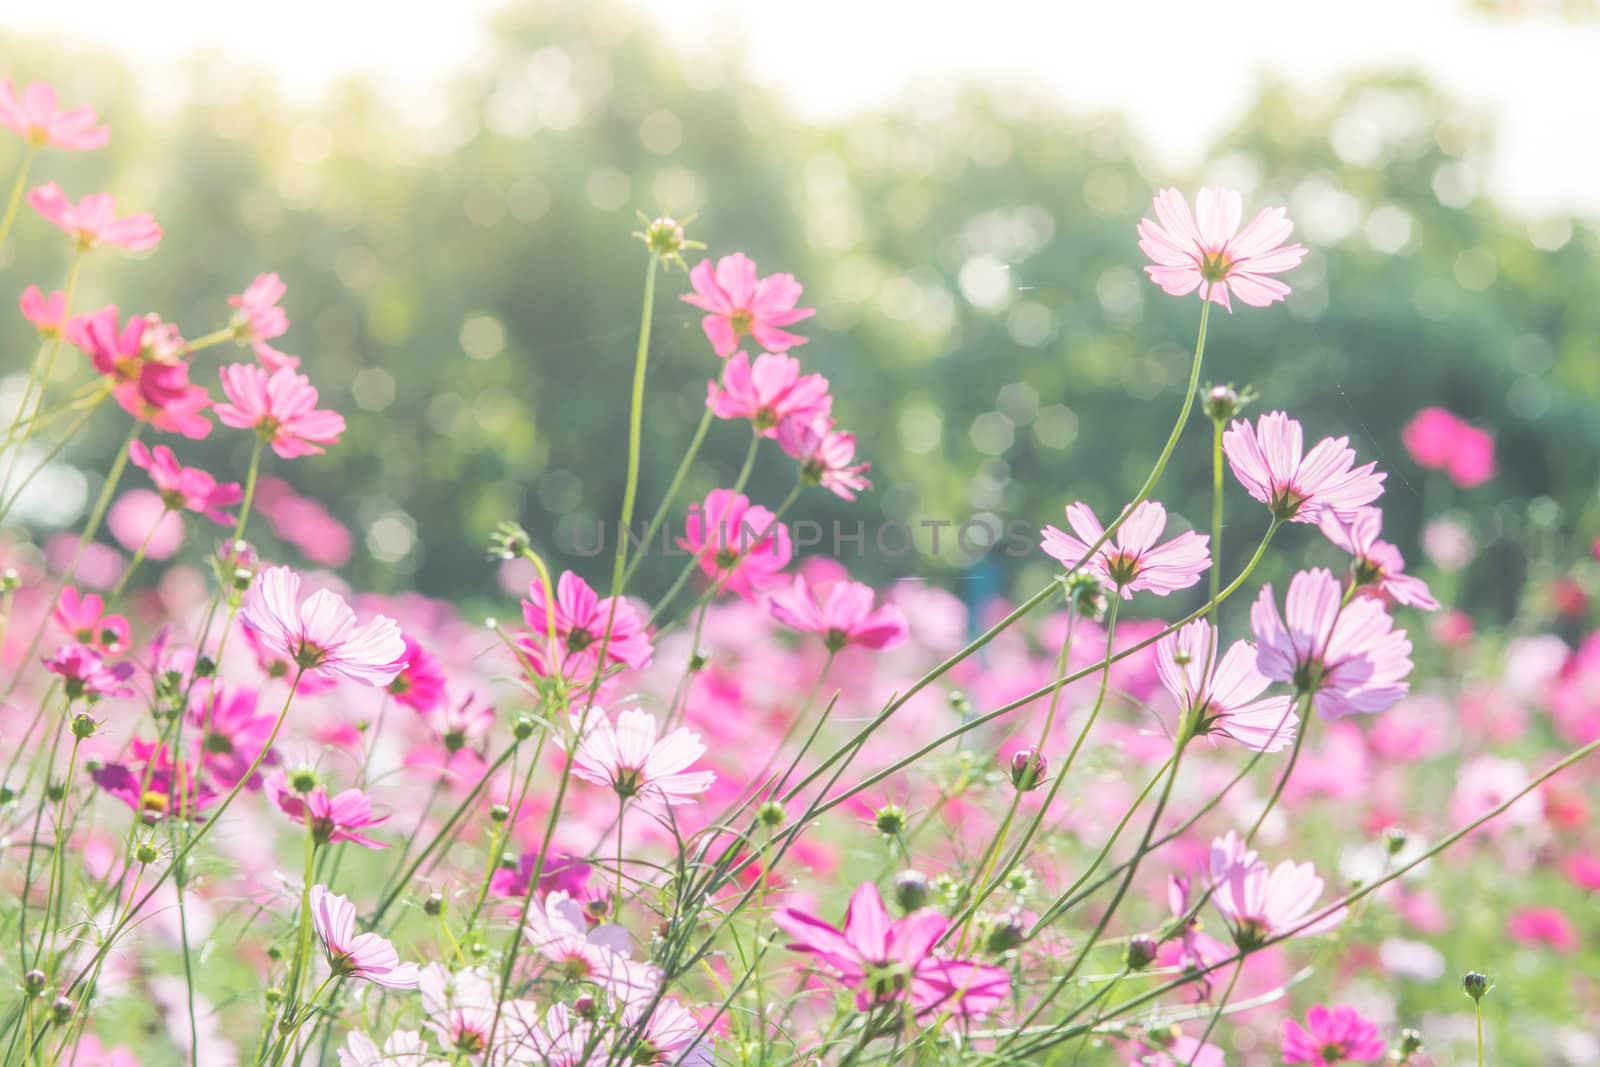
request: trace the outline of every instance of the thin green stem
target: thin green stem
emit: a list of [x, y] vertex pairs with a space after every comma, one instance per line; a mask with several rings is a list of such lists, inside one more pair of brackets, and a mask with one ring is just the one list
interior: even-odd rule
[[38, 146], [30, 141], [24, 151], [8, 199], [4, 216], [0, 220], [0, 246], [3, 246], [18, 212], [27, 178], [36, 155]]
[[1213, 504], [1211, 552], [1212, 564], [1209, 575], [1209, 597], [1212, 604], [1211, 621], [1215, 623], [1215, 604], [1219, 587], [1222, 561], [1222, 534], [1224, 510], [1224, 490], [1222, 441], [1224, 429], [1223, 420], [1217, 418], [1214, 422], [1212, 461], [1213, 471]]
[[[641, 553], [628, 563], [623, 575], [622, 585], [624, 589], [649, 551], [649, 547], [665, 518], [707, 434], [713, 418], [709, 404], [704, 412], [693, 437], [656, 511], [652, 517], [640, 542], [642, 549]], [[630, 532], [623, 530], [621, 536], [627, 537]]]

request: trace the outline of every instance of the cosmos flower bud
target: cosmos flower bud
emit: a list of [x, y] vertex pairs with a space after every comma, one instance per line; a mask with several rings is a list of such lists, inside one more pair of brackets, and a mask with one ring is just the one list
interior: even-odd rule
[[511, 521], [503, 521], [496, 526], [488, 547], [488, 555], [490, 559], [508, 560], [522, 556], [531, 550], [531, 537], [518, 523]]
[[1405, 831], [1397, 827], [1392, 827], [1384, 831], [1383, 838], [1383, 845], [1387, 853], [1391, 856], [1396, 856], [1404, 849], [1408, 839]]
[[584, 915], [587, 921], [597, 925], [605, 920], [610, 913], [610, 901], [608, 896], [595, 896], [586, 901], [583, 908]]
[[19, 572], [14, 568], [5, 568], [0, 574], [0, 594], [8, 594], [17, 590], [22, 584]]
[[514, 737], [518, 740], [524, 740], [531, 736], [536, 728], [536, 723], [528, 716], [519, 714], [512, 727]]
[[645, 229], [634, 234], [663, 265], [687, 269], [682, 255], [684, 251], [706, 248], [703, 243], [687, 239], [684, 226], [694, 220], [692, 215], [681, 221], [665, 216], [649, 219], [640, 213], [639, 218]]
[[774, 800], [765, 801], [758, 809], [757, 818], [760, 824], [770, 829], [774, 829], [783, 825], [786, 819], [786, 811], [782, 803]]
[[1485, 974], [1474, 971], [1466, 974], [1462, 980], [1463, 992], [1476, 1002], [1481, 1002], [1482, 998], [1493, 988], [1493, 983]]
[[585, 1019], [593, 1019], [598, 1018], [598, 1004], [592, 995], [585, 994], [578, 997], [573, 1003], [572, 1007], [574, 1014]]
[[158, 847], [152, 842], [146, 841], [138, 844], [134, 850], [134, 858], [140, 865], [147, 865], [155, 861], [159, 855]]
[[433, 890], [423, 902], [423, 909], [426, 915], [433, 917], [439, 917], [445, 911], [445, 899], [439, 891]]
[[17, 798], [19, 794], [14, 788], [8, 785], [0, 785], [0, 805], [7, 805], [13, 803]]
[[64, 996], [60, 996], [51, 1005], [51, 1021], [57, 1025], [64, 1025], [72, 1019], [75, 1012], [75, 1003], [70, 999]]
[[289, 777], [291, 788], [297, 793], [306, 794], [318, 787], [318, 778], [314, 769], [303, 767], [292, 772]]
[[489, 815], [492, 821], [497, 824], [502, 824], [506, 822], [509, 817], [510, 811], [507, 805], [497, 803], [491, 807]]
[[907, 824], [905, 810], [898, 805], [888, 804], [876, 811], [874, 817], [874, 827], [883, 835], [893, 837], [903, 833]]
[[1028, 746], [1013, 754], [1009, 763], [1009, 776], [1014, 787], [1021, 793], [1036, 789], [1042, 785], [1046, 779], [1048, 768], [1047, 759], [1036, 746]]
[[896, 904], [906, 913], [915, 911], [926, 906], [930, 896], [930, 885], [926, 875], [914, 869], [903, 870], [896, 878], [893, 893]]
[[1064, 581], [1068, 603], [1081, 617], [1089, 619], [1097, 618], [1101, 612], [1104, 602], [1103, 589], [1098, 577], [1079, 571], [1065, 576]]
[[1254, 391], [1248, 386], [1238, 391], [1231, 383], [1226, 385], [1208, 385], [1203, 394], [1202, 407], [1205, 414], [1214, 422], [1221, 424], [1231, 420], [1256, 398]]
[[1014, 915], [1004, 915], [991, 919], [984, 937], [984, 947], [987, 952], [998, 955], [1018, 948], [1024, 941], [1025, 929], [1021, 919]]
[[208, 656], [201, 655], [196, 657], [194, 664], [194, 675], [199, 678], [211, 677], [216, 671], [216, 662]]
[[1126, 954], [1126, 965], [1130, 970], [1137, 971], [1142, 970], [1150, 965], [1158, 954], [1159, 946], [1155, 939], [1146, 935], [1139, 935], [1130, 940]]
[[79, 740], [87, 739], [95, 733], [98, 723], [94, 717], [86, 712], [78, 712], [71, 721], [71, 731], [74, 737]]
[[26, 994], [30, 996], [36, 996], [43, 992], [47, 983], [47, 975], [41, 970], [36, 968], [26, 971], [23, 977], [23, 984]]
[[1410, 1057], [1421, 1051], [1424, 1047], [1422, 1035], [1415, 1029], [1407, 1028], [1402, 1030], [1396, 1045], [1395, 1053], [1400, 1062], [1404, 1062]]

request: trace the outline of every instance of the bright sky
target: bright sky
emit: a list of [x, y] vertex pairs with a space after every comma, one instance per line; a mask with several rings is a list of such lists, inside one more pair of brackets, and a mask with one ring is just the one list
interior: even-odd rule
[[[1181, 171], [1210, 138], [1247, 106], [1260, 71], [1273, 71], [1313, 90], [1355, 70], [1415, 66], [1498, 126], [1500, 142], [1489, 189], [1512, 209], [1535, 215], [1566, 208], [1600, 220], [1600, 26], [1539, 16], [1508, 20], [1471, 12], [1465, 0], [1212, 0], [1131, 0], [1095, 4], [1066, 0], [635, 0], [659, 20], [667, 34], [691, 52], [742, 40], [751, 72], [781, 92], [804, 118], [831, 119], [890, 101], [911, 81], [973, 77], [1024, 82], [1084, 110], [1120, 110], [1141, 130], [1159, 163]], [[6, 22], [18, 29], [68, 31], [114, 45], [156, 78], [198, 47], [222, 47], [241, 64], [270, 68], [294, 96], [313, 97], [331, 81], [355, 70], [379, 75], [400, 96], [423, 94], [483, 48], [482, 21], [501, 0], [277, 0], [261, 5], [232, 0], [63, 0], [49, 4], [14, 4]]]

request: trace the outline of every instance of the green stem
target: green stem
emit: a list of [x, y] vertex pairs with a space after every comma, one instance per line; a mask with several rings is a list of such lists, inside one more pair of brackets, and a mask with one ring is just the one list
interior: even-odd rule
[[1221, 1017], [1235, 989], [1245, 961], [1241, 958], [1235, 967], [1231, 977], [1199, 1038], [1197, 1045], [1186, 1067], [1192, 1067], [1204, 1048], [1207, 1041]]
[[25, 150], [10, 192], [4, 217], [0, 221], [0, 247], [5, 242], [19, 209], [28, 174], [37, 152], [37, 146], [30, 141]]
[[234, 542], [241, 540], [251, 508], [258, 477], [261, 456], [266, 442], [258, 436], [253, 449], [239, 515], [232, 536]]
[[[711, 410], [707, 405], [693, 437], [659, 505], [648, 526], [641, 542], [642, 548], [641, 554], [630, 561], [623, 575], [623, 588], [625, 588], [648, 552], [649, 547], [665, 518], [703, 442], [713, 418]], [[628, 536], [628, 532], [624, 530], [622, 536]]]
[[1224, 490], [1222, 441], [1224, 429], [1223, 420], [1214, 420], [1213, 449], [1213, 506], [1211, 556], [1212, 564], [1209, 577], [1209, 594], [1212, 605], [1211, 620], [1215, 623], [1215, 606], [1220, 580], [1220, 569], [1222, 565], [1222, 533], [1224, 510]]
[[619, 537], [613, 568], [612, 596], [620, 596], [626, 567], [628, 542], [637, 495], [642, 431], [642, 412], [647, 374], [655, 286], [658, 264], [657, 258], [652, 254], [648, 261], [636, 354], [630, 407], [628, 461], [621, 520], [623, 535]]
[[171, 511], [164, 510], [161, 515], [153, 522], [118, 581], [106, 599], [105, 610], [109, 611], [117, 603], [136, 570], [144, 559], [151, 541], [162, 522]]

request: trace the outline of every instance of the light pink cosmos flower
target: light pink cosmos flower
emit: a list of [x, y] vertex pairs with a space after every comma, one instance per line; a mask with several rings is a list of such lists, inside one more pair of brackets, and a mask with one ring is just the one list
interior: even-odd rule
[[698, 734], [681, 727], [659, 738], [656, 717], [635, 707], [622, 710], [613, 723], [602, 709], [592, 708], [571, 714], [574, 729], [580, 731], [573, 757], [573, 773], [582, 780], [613, 789], [622, 800], [634, 798], [674, 805], [692, 803], [697, 795], [709, 789], [715, 780], [714, 772], [687, 770], [706, 750]]
[[133, 251], [149, 249], [159, 243], [163, 233], [149, 213], [116, 218], [114, 196], [104, 193], [85, 196], [76, 204], [69, 200], [57, 184], [52, 182], [28, 192], [28, 203], [45, 219], [74, 238], [80, 249], [88, 250], [100, 245], [119, 246]]
[[50, 340], [62, 335], [68, 321], [66, 296], [64, 292], [54, 290], [47, 299], [36, 285], [30, 285], [24, 291], [19, 300], [20, 309], [23, 315], [35, 328], [43, 340]]
[[1128, 1067], [1225, 1067], [1226, 1059], [1222, 1048], [1212, 1044], [1202, 1044], [1197, 1038], [1179, 1033], [1150, 1031], [1130, 1041], [1126, 1048]]
[[109, 142], [110, 126], [98, 125], [95, 112], [87, 106], [64, 111], [59, 110], [56, 91], [50, 83], [32, 82], [18, 95], [11, 79], [0, 80], [0, 122], [34, 146], [49, 146], [67, 150], [95, 150], [103, 147]]
[[[453, 974], [436, 962], [421, 968], [418, 985], [424, 1013], [424, 1025], [455, 1061], [469, 1060], [490, 1067], [508, 1067], [512, 1064], [533, 1064], [541, 1061], [529, 1055], [528, 1042], [538, 1010], [529, 1002], [508, 999], [498, 1007], [492, 979], [484, 968], [469, 968]], [[495, 1034], [493, 1049], [490, 1045], [491, 1032]], [[496, 1026], [497, 1010], [502, 1017]]]
[[1281, 411], [1262, 414], [1254, 428], [1242, 420], [1234, 421], [1222, 440], [1233, 473], [1253, 498], [1267, 505], [1276, 519], [1299, 522], [1317, 522], [1326, 510], [1349, 513], [1380, 496], [1385, 475], [1375, 472], [1374, 462], [1354, 468], [1355, 454], [1345, 437], [1322, 439], [1307, 453], [1303, 453], [1303, 432], [1300, 424]]
[[799, 360], [786, 355], [762, 353], [752, 363], [746, 353], [738, 352], [725, 362], [721, 384], [712, 381], [708, 386], [707, 405], [717, 417], [725, 419], [749, 419], [762, 437], [777, 437], [779, 424], [790, 418], [803, 420], [808, 423], [829, 415], [833, 404], [827, 379], [819, 374], [801, 375]]
[[321, 785], [304, 794], [298, 793], [291, 788], [284, 772], [279, 770], [267, 779], [267, 792], [281, 811], [304, 826], [309, 820], [314, 841], [320, 845], [348, 841], [373, 850], [387, 849], [388, 845], [362, 833], [365, 828], [382, 824], [391, 817], [387, 814], [379, 815], [374, 812], [370, 799], [358, 789], [352, 788], [331, 797]]
[[221, 368], [220, 374], [224, 392], [229, 402], [216, 405], [217, 416], [226, 426], [255, 430], [262, 440], [270, 443], [275, 453], [285, 459], [324, 453], [323, 445], [336, 443], [346, 427], [344, 418], [335, 411], [315, 409], [320, 395], [307, 378], [286, 367], [271, 373], [259, 365], [233, 364]]
[[632, 960], [630, 936], [621, 926], [606, 923], [590, 928], [581, 905], [564, 890], [547, 894], [542, 906], [529, 911], [524, 933], [532, 949], [554, 964], [553, 971], [564, 982], [592, 982], [624, 1005], [642, 1005], [653, 998], [661, 983], [661, 971], [654, 966]]
[[960, 1019], [980, 1018], [1004, 1001], [1010, 990], [1009, 974], [1003, 968], [936, 958], [932, 950], [951, 923], [947, 917], [931, 909], [921, 909], [892, 922], [876, 886], [870, 882], [861, 884], [851, 896], [843, 931], [809, 913], [785, 907], [774, 916], [775, 923], [798, 942], [789, 946], [792, 950], [813, 954], [835, 972], [846, 987], [855, 991], [856, 1008], [864, 1012], [881, 1005], [909, 1001], [918, 1016], [936, 1012]]
[[77, 642], [109, 655], [118, 655], [127, 648], [130, 638], [129, 624], [124, 616], [105, 614], [105, 603], [102, 597], [92, 592], [81, 594], [73, 586], [64, 586], [51, 617]]
[[[1527, 767], [1519, 760], [1488, 753], [1463, 761], [1456, 769], [1456, 782], [1447, 808], [1450, 821], [1457, 825], [1465, 825], [1485, 817], [1523, 791], [1530, 779]], [[1527, 828], [1539, 825], [1545, 818], [1544, 795], [1536, 789], [1515, 801], [1498, 817], [1480, 827], [1478, 833], [1502, 833], [1517, 828]]]
[[402, 667], [405, 645], [397, 623], [380, 614], [360, 626], [345, 600], [328, 590], [318, 590], [299, 603], [300, 577], [286, 566], [268, 568], [259, 574], [245, 598], [240, 616], [265, 648], [291, 660], [304, 671], [315, 671], [378, 687], [389, 685]]
[[1140, 249], [1155, 262], [1144, 269], [1168, 295], [1184, 296], [1200, 288], [1202, 296], [1231, 310], [1229, 293], [1251, 306], [1264, 307], [1283, 299], [1290, 291], [1288, 284], [1267, 276], [1284, 273], [1298, 265], [1306, 253], [1304, 246], [1283, 244], [1293, 229], [1284, 208], [1263, 209], [1241, 232], [1242, 198], [1236, 190], [1202, 188], [1197, 196], [1194, 214], [1179, 189], [1161, 189], [1153, 200], [1157, 221], [1142, 219], [1138, 226]]
[[1216, 654], [1220, 639], [1215, 627], [1200, 618], [1157, 641], [1156, 663], [1161, 682], [1180, 707], [1194, 736], [1226, 737], [1256, 751], [1277, 752], [1292, 742], [1298, 723], [1288, 696], [1260, 697], [1271, 681], [1256, 668], [1257, 651], [1246, 641], [1236, 641], [1218, 661]]
[[1319, 911], [1316, 905], [1325, 885], [1311, 863], [1297, 864], [1287, 859], [1270, 870], [1236, 833], [1232, 831], [1212, 842], [1209, 863], [1213, 903], [1227, 922], [1236, 944], [1247, 952], [1276, 936], [1294, 931], [1296, 936], [1311, 936], [1331, 931], [1344, 921], [1348, 910], [1341, 907], [1309, 924], [1306, 919]]
[[[673, 1067], [714, 1067], [715, 1061], [712, 1042], [706, 1033], [706, 1028], [686, 1009], [673, 998], [663, 998], [645, 1023], [631, 1055], [635, 1064], [666, 1065]], [[637, 1026], [645, 1004], [625, 1006], [623, 1013], [623, 1026], [631, 1028]]]
[[168, 511], [188, 510], [204, 516], [221, 525], [231, 525], [234, 518], [220, 509], [238, 503], [242, 498], [242, 489], [238, 483], [219, 484], [213, 476], [201, 469], [182, 467], [169, 447], [157, 445], [153, 450], [138, 440], [129, 445], [130, 458], [134, 465], [148, 472]]
[[896, 605], [885, 605], [873, 610], [874, 592], [869, 586], [851, 581], [836, 581], [827, 587], [825, 600], [819, 602], [803, 576], [796, 576], [793, 589], [773, 594], [768, 604], [771, 615], [781, 623], [797, 630], [820, 635], [829, 650], [836, 652], [853, 645], [875, 650], [892, 648], [904, 642], [909, 635], [909, 627], [903, 611]]
[[778, 424], [777, 441], [784, 452], [799, 462], [801, 480], [808, 484], [821, 486], [844, 500], [853, 501], [857, 493], [870, 488], [871, 484], [864, 476], [871, 466], [867, 463], [855, 464], [856, 438], [854, 434], [836, 430], [832, 418], [823, 417], [812, 419], [789, 418]]
[[603, 644], [608, 666], [619, 664], [638, 670], [650, 665], [653, 650], [644, 621], [627, 599], [602, 598], [578, 575], [568, 570], [559, 577], [553, 603], [553, 619], [547, 614], [545, 589], [537, 580], [529, 585], [529, 598], [522, 601], [523, 617], [528, 629], [521, 643], [538, 656], [535, 663], [545, 664], [549, 658], [545, 651], [552, 628], [560, 646], [558, 672], [569, 677], [592, 677]]
[[105, 696], [120, 697], [132, 696], [133, 690], [124, 683], [133, 673], [133, 665], [125, 661], [108, 667], [98, 652], [88, 646], [74, 642], [61, 646], [53, 656], [41, 658], [48, 671], [62, 678], [64, 692], [69, 700], [87, 699], [91, 702]]
[[348, 1035], [345, 1046], [337, 1051], [340, 1067], [448, 1067], [447, 1061], [429, 1056], [426, 1042], [418, 1030], [397, 1030], [387, 1038], [381, 1048], [366, 1034], [354, 1030]]
[[417, 988], [420, 971], [414, 963], [402, 963], [391, 942], [375, 933], [355, 934], [356, 910], [346, 897], [333, 893], [324, 885], [313, 885], [309, 892], [313, 927], [333, 971], [337, 975], [361, 979], [386, 988], [401, 989]]
[[228, 303], [237, 309], [233, 322], [236, 335], [241, 342], [250, 344], [263, 367], [272, 372], [287, 368], [297, 368], [300, 362], [299, 358], [279, 351], [265, 342], [285, 334], [289, 324], [286, 313], [278, 304], [287, 290], [277, 273], [257, 275], [243, 294], [229, 297]]
[[1324, 512], [1320, 525], [1323, 534], [1335, 545], [1353, 557], [1352, 580], [1357, 588], [1357, 595], [1375, 597], [1389, 602], [1431, 611], [1440, 607], [1423, 580], [1403, 573], [1405, 562], [1397, 547], [1379, 539], [1383, 513], [1376, 507], [1362, 507], [1350, 516], [1331, 510]]
[[1386, 1048], [1377, 1024], [1361, 1016], [1353, 1007], [1345, 1006], [1327, 1007], [1318, 1004], [1308, 1011], [1304, 1027], [1295, 1019], [1286, 1020], [1282, 1048], [1283, 1062], [1312, 1064], [1316, 1067], [1328, 1067], [1347, 1062], [1370, 1062], [1383, 1058]]
[[685, 301], [710, 313], [702, 319], [702, 326], [717, 355], [726, 358], [735, 352], [744, 336], [749, 335], [764, 349], [771, 352], [783, 352], [807, 340], [780, 329], [813, 315], [815, 310], [795, 307], [803, 290], [791, 274], [775, 274], [758, 280], [755, 263], [737, 252], [714, 264], [708, 257], [691, 270], [690, 280], [695, 292], [680, 297]]
[[1325, 718], [1381, 712], [1398, 702], [1410, 689], [1406, 679], [1412, 668], [1410, 642], [1404, 630], [1396, 630], [1384, 604], [1372, 598], [1357, 598], [1343, 606], [1343, 588], [1330, 572], [1320, 568], [1296, 574], [1290, 583], [1283, 616], [1279, 615], [1271, 583], [1264, 585], [1250, 615], [1257, 645], [1257, 668], [1273, 681], [1292, 683], [1300, 693], [1310, 693], [1317, 711]]
[[702, 571], [727, 590], [753, 602], [758, 591], [785, 581], [782, 572], [793, 556], [789, 532], [767, 508], [751, 505], [747, 496], [725, 489], [715, 489], [708, 494], [702, 507], [691, 507], [685, 523], [685, 536], [676, 542], [695, 556]]
[[[1167, 513], [1161, 504], [1144, 500], [1133, 509], [1111, 540], [1097, 550], [1083, 568], [1115, 585], [1124, 599], [1131, 599], [1135, 591], [1146, 590], [1162, 597], [1195, 584], [1210, 565], [1209, 537], [1189, 530], [1159, 546], [1155, 544], [1166, 526]], [[1066, 518], [1076, 537], [1050, 525], [1042, 533], [1042, 550], [1069, 568], [1075, 567], [1088, 555], [1090, 546], [1101, 538], [1105, 531], [1088, 505], [1077, 503], [1066, 507]]]

